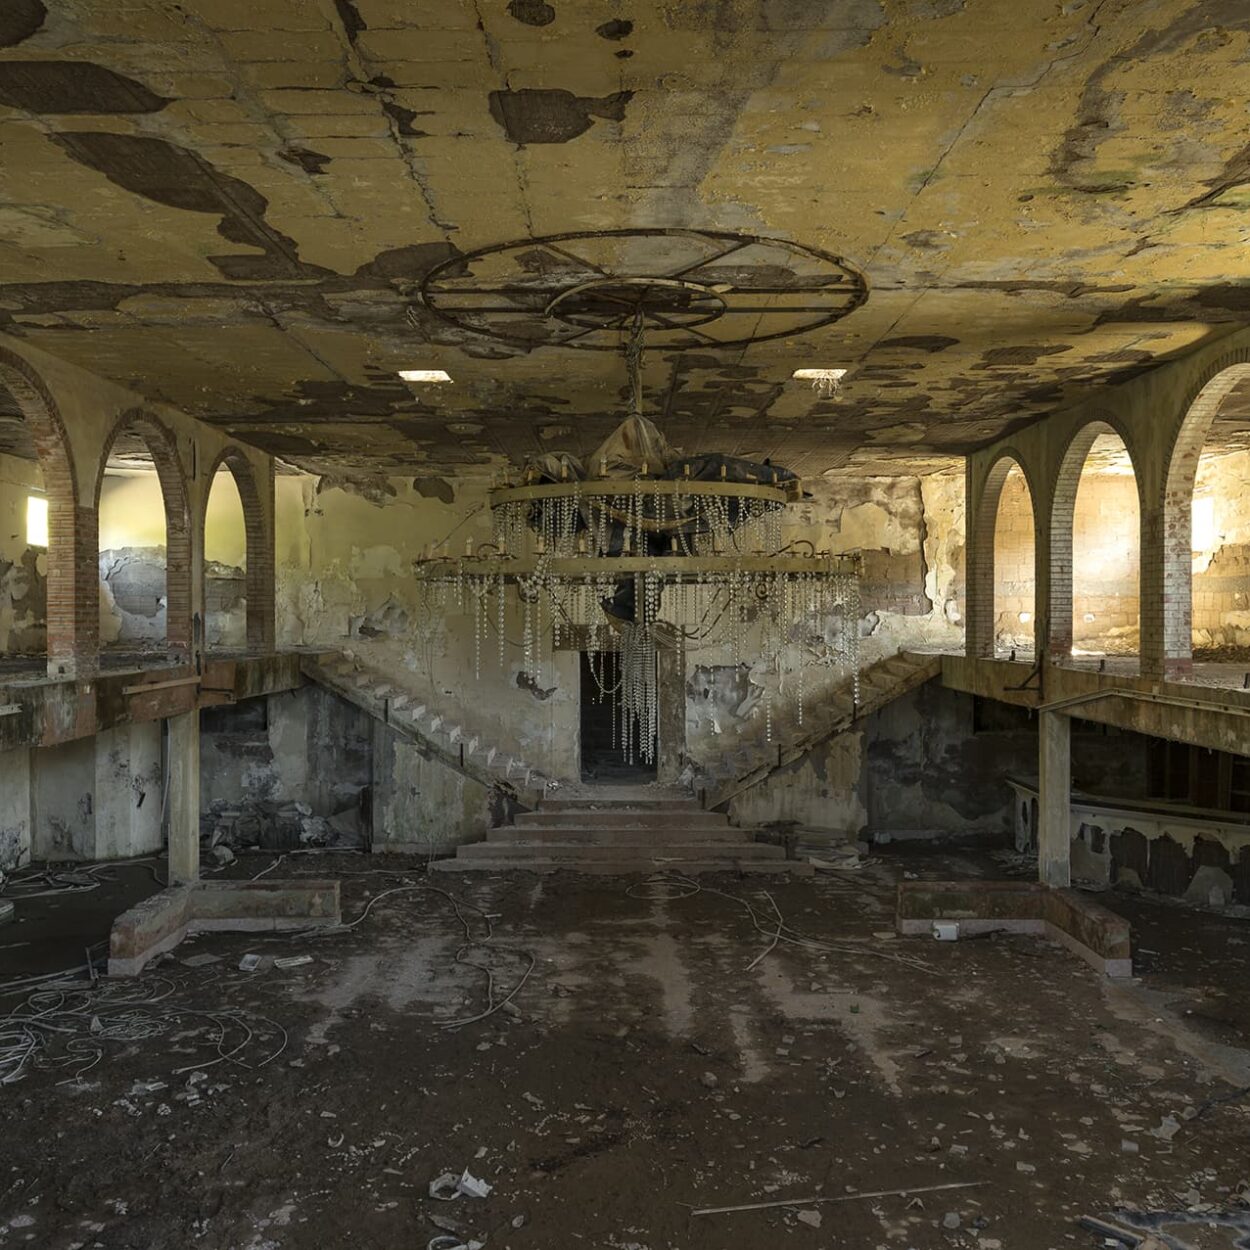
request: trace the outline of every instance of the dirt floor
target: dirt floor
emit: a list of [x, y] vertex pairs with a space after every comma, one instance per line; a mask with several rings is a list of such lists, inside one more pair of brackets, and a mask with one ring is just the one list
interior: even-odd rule
[[[1212, 1250], [1250, 1245], [1250, 924], [1142, 899], [1113, 899], [1134, 922], [1141, 976], [1111, 984], [1059, 948], [1036, 939], [1000, 936], [950, 943], [892, 935], [894, 885], [900, 876], [1002, 875], [986, 856], [959, 854], [882, 858], [855, 872], [784, 881], [703, 876], [696, 885], [628, 878], [502, 874], [427, 881], [416, 862], [340, 855], [289, 857], [272, 875], [343, 874], [346, 928], [331, 934], [195, 938], [136, 980], [4, 994], [1, 1050], [15, 1080], [0, 1087], [0, 1246], [294, 1250], [354, 1247], [683, 1250], [793, 1246], [1045, 1250], [1113, 1244], [1075, 1224], [1086, 1213], [1154, 1234], [1144, 1245]], [[62, 955], [98, 940], [101, 892], [23, 902], [22, 919], [0, 930], [4, 979], [42, 971], [39, 940], [60, 929]], [[431, 1198], [431, 1181], [466, 1171], [493, 1187], [487, 1197]], [[150, 870], [136, 865], [106, 884], [110, 903], [156, 888]], [[774, 1209], [698, 1215], [699, 1208], [820, 1198]], [[44, 1044], [22, 1065], [17, 1039], [31, 1034]], [[250, 877], [270, 861], [250, 857], [231, 870]], [[247, 952], [267, 957], [255, 973], [237, 968]], [[312, 962], [280, 969], [272, 958], [296, 955]], [[870, 1196], [910, 1186], [912, 1196]]]

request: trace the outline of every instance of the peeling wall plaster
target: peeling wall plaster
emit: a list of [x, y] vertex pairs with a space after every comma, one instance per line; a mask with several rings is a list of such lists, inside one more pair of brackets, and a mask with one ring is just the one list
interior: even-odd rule
[[42, 491], [42, 474], [33, 462], [0, 454], [0, 654], [40, 654], [46, 649], [46, 550], [27, 543], [27, 498]]

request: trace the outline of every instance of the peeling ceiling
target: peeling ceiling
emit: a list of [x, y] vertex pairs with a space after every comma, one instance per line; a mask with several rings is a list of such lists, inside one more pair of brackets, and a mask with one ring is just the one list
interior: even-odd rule
[[[414, 295], [428, 271], [483, 248], [572, 232], [703, 230], [782, 240], [843, 259], [867, 280], [868, 299], [838, 322], [728, 348], [711, 341], [674, 351], [658, 333], [644, 360], [644, 405], [677, 446], [771, 457], [804, 473], [925, 471], [1077, 399], [1092, 383], [1118, 383], [1247, 319], [1250, 293], [1245, 214], [1250, 198], [1245, 96], [1250, 80], [1250, 5], [1238, 0], [477, 0], [7, 0], [0, 9], [0, 330], [225, 428], [312, 471], [451, 474], [558, 447], [588, 452], [623, 415], [628, 397], [621, 357], [543, 342], [515, 345], [430, 316]], [[836, 400], [789, 378], [796, 367], [849, 367]], [[439, 388], [402, 383], [399, 368], [445, 368], [455, 381]], [[775, 292], [795, 279], [781, 266], [741, 256]], [[761, 306], [754, 339], [783, 323]]]

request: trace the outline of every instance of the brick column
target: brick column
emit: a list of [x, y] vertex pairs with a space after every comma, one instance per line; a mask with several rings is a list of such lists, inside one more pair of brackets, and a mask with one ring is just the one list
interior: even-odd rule
[[1039, 716], [1039, 785], [1038, 840], [1039, 880], [1046, 885], [1061, 888], [1070, 887], [1071, 791], [1071, 763], [1070, 718], [1062, 713], [1042, 711]]
[[71, 500], [49, 493], [49, 541], [47, 555], [47, 644], [49, 677], [89, 677], [99, 669], [99, 598], [98, 515], [94, 509], [75, 507]]
[[[1190, 647], [1184, 644], [1189, 635], [1191, 614], [1190, 595], [1190, 519], [1187, 507], [1171, 518], [1171, 529], [1183, 528], [1184, 534], [1173, 534], [1170, 542], [1162, 508], [1142, 508], [1140, 530], [1140, 674], [1147, 677], [1162, 677], [1174, 664], [1189, 666]], [[1176, 557], [1178, 545], [1184, 556], [1184, 568], [1169, 570], [1169, 563], [1181, 563]]]
[[[273, 467], [271, 460], [265, 478], [258, 486], [252, 502], [241, 491], [245, 512], [245, 525], [247, 537], [246, 603], [247, 649], [253, 652], [268, 652], [273, 650], [275, 642], [275, 489]], [[250, 478], [255, 483], [255, 473]]]
[[190, 657], [192, 636], [192, 606], [193, 570], [191, 529], [185, 505], [181, 516], [171, 516], [167, 512], [166, 541], [166, 604], [167, 644], [171, 650], [180, 652], [186, 657]]
[[966, 462], [965, 495], [966, 588], [965, 637], [965, 653], [970, 658], [991, 658], [994, 653], [995, 589], [994, 538], [999, 500], [1009, 463], [1004, 460], [993, 466], [983, 484], [978, 486], [976, 469], [972, 461]]

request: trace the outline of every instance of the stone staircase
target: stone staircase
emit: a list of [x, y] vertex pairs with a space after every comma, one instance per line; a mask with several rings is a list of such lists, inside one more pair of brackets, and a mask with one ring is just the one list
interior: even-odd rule
[[522, 808], [533, 809], [539, 804], [551, 781], [528, 762], [491, 744], [480, 730], [468, 724], [462, 710], [438, 707], [427, 697], [403, 688], [392, 678], [354, 658], [340, 654], [303, 656], [300, 670], [307, 677], [359, 707], [400, 734], [418, 744], [432, 758], [487, 787], [503, 790]]
[[774, 714], [771, 742], [761, 732], [734, 748], [729, 746], [714, 760], [702, 768], [695, 784], [700, 791], [703, 807], [710, 811], [724, 808], [735, 796], [762, 782], [779, 769], [793, 763], [830, 738], [851, 729], [856, 722], [940, 674], [941, 656], [900, 652], [863, 669], [859, 675], [859, 698], [855, 698], [853, 683], [848, 679], [819, 701], [805, 705], [802, 726], [794, 712]]
[[787, 859], [783, 847], [754, 841], [750, 832], [731, 826], [724, 814], [703, 811], [694, 797], [681, 791], [605, 786], [592, 790], [588, 787], [566, 797], [544, 799], [536, 811], [517, 814], [514, 825], [490, 830], [485, 841], [461, 845], [453, 858], [432, 861], [430, 869], [448, 872], [523, 869], [536, 872], [567, 870], [588, 873], [641, 873], [669, 869], [685, 873], [720, 871], [763, 873], [810, 873], [808, 865]]

